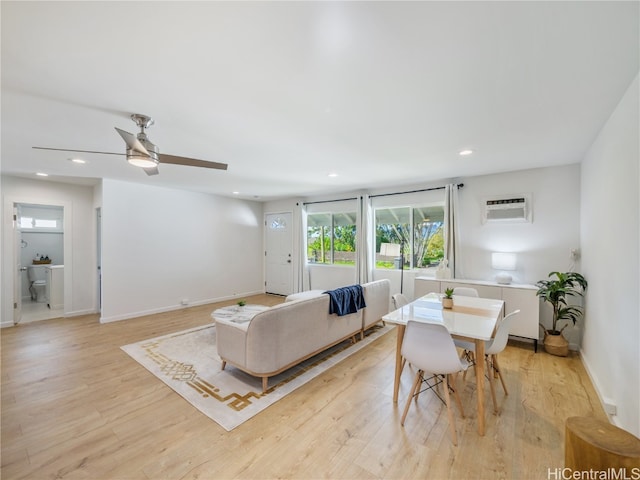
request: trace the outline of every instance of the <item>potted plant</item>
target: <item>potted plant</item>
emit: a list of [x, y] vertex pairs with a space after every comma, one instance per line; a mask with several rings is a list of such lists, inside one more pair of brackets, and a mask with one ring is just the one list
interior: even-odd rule
[[452, 296], [454, 291], [453, 288], [447, 288], [446, 290], [445, 288], [444, 296], [442, 300], [442, 304], [443, 308], [445, 308], [449, 309], [453, 307], [453, 300]]
[[574, 272], [551, 272], [548, 280], [540, 280], [536, 284], [539, 288], [536, 294], [544, 301], [550, 303], [553, 308], [553, 318], [550, 330], [540, 324], [544, 331], [544, 343], [546, 351], [555, 355], [568, 356], [568, 342], [561, 333], [569, 324], [568, 322], [560, 329], [560, 324], [564, 321], [570, 321], [575, 325], [577, 321], [583, 314], [583, 309], [577, 305], [568, 305], [566, 296], [582, 296], [587, 288], [587, 281], [581, 274]]
[[237, 305], [240, 307], [242, 307], [246, 305], [246, 301], [244, 299], [237, 301]]

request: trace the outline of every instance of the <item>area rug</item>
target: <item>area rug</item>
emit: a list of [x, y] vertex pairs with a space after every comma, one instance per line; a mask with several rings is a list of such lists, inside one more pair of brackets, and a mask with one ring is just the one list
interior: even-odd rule
[[353, 344], [347, 340], [274, 377], [269, 378], [269, 390], [262, 394], [262, 380], [249, 375], [230, 365], [222, 370], [216, 347], [216, 331], [214, 325], [206, 325], [120, 347], [124, 351], [204, 414], [229, 431], [238, 426], [288, 394], [390, 331], [390, 326], [375, 326], [367, 331], [365, 338]]

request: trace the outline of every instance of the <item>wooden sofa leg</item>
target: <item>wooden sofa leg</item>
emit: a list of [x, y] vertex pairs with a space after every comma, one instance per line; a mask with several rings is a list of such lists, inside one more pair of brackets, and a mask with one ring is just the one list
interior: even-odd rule
[[226, 366], [226, 361], [224, 360], [222, 360], [222, 365], [221, 370], [224, 370]]
[[268, 377], [262, 377], [262, 393], [266, 393], [268, 388]]

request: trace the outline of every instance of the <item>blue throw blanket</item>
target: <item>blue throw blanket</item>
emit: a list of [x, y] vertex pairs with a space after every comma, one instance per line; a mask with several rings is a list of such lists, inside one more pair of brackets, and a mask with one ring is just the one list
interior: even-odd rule
[[356, 313], [359, 309], [366, 307], [363, 292], [361, 285], [353, 285], [351, 286], [343, 287], [333, 290], [325, 291], [330, 297], [330, 306], [329, 313], [341, 316], [347, 315], [352, 313]]

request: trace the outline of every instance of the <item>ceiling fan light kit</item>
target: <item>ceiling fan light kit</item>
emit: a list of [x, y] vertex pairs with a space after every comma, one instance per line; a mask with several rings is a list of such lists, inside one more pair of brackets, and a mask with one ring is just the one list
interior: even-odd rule
[[160, 162], [158, 161], [159, 154], [157, 146], [149, 141], [144, 130], [154, 124], [154, 120], [150, 117], [139, 114], [134, 114], [130, 117], [136, 124], [140, 128], [140, 132], [135, 136], [116, 127], [116, 130], [127, 144], [126, 157], [128, 162], [135, 166], [143, 168], [148, 175], [153, 175], [158, 173], [157, 167]]
[[[158, 147], [149, 140], [144, 130], [153, 125], [154, 121], [151, 117], [140, 114], [132, 114], [131, 118], [141, 130], [136, 136], [116, 127], [114, 128], [126, 143], [126, 158], [129, 163], [135, 166], [143, 168], [147, 175], [155, 175], [159, 173], [158, 167], [159, 163], [227, 170], [227, 164], [171, 155], [160, 154]], [[100, 152], [85, 150], [68, 150], [56, 148], [40, 147], [32, 147], [37, 149], [94, 153], [123, 155], [118, 153], [106, 152]]]
[[127, 155], [127, 161], [131, 164], [138, 167], [145, 168], [153, 168], [157, 166], [157, 162], [153, 160], [147, 156], [141, 155], [134, 152], [130, 154], [128, 150]]

